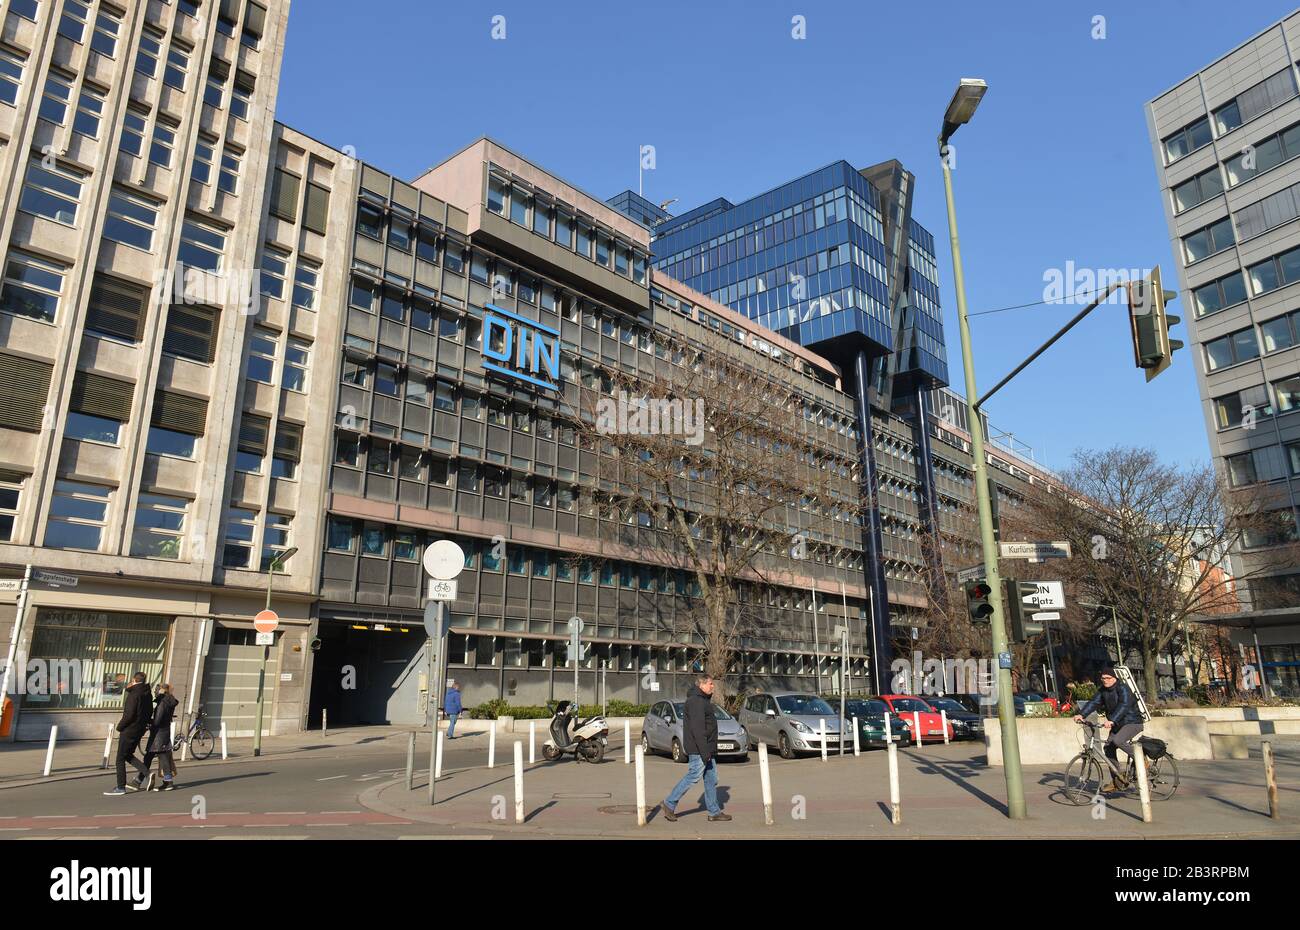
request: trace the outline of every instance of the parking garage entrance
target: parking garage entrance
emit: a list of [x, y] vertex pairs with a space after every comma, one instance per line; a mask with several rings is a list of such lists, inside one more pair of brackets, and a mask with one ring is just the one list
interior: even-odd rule
[[426, 722], [427, 668], [427, 635], [420, 617], [350, 618], [321, 616], [317, 634], [320, 644], [313, 658], [312, 688], [309, 709], [309, 728], [320, 727], [322, 709], [327, 709], [329, 726], [388, 725], [422, 725]]

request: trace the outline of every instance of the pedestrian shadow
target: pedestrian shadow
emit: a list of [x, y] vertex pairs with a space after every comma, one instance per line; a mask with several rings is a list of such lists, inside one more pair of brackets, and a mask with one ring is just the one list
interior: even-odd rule
[[[902, 753], [913, 761], [922, 763], [922, 771], [925, 775], [924, 767], [929, 766], [936, 773], [940, 775], [1003, 815], [1008, 815], [1008, 809], [1005, 803], [993, 796], [988, 794], [969, 782], [968, 778], [977, 777], [978, 773], [971, 770], [969, 775], [962, 776], [954, 772], [947, 771], [944, 766], [932, 758], [927, 758], [912, 752]], [[953, 768], [969, 768], [961, 763], [956, 763]]]
[[181, 791], [202, 786], [246, 779], [264, 777], [277, 774], [274, 770], [269, 771], [227, 775], [214, 778], [205, 778], [198, 780], [183, 780], [178, 776], [176, 780], [176, 786], [174, 790]]
[[[720, 785], [715, 789], [720, 809], [724, 808], [730, 800], [730, 791], [728, 787]], [[679, 817], [683, 814], [705, 812], [707, 811], [707, 807], [702, 790], [697, 802], [697, 806], [685, 811], [679, 809], [676, 812]]]

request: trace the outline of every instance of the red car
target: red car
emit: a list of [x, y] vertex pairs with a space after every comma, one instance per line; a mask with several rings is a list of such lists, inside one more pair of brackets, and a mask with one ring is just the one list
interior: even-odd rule
[[[942, 740], [944, 736], [943, 719], [923, 698], [910, 695], [893, 694], [880, 696], [893, 712], [910, 723], [915, 720], [914, 713], [919, 712], [920, 731], [912, 733], [916, 743], [922, 743], [925, 736], [934, 740]], [[950, 720], [947, 727], [949, 740], [954, 737], [953, 725]]]

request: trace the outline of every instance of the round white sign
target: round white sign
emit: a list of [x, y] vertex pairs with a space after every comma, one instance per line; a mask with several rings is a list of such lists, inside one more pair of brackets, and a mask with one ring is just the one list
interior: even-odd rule
[[450, 580], [458, 576], [464, 568], [465, 554], [461, 547], [451, 540], [439, 540], [428, 546], [424, 552], [422, 561], [426, 572], [435, 580]]

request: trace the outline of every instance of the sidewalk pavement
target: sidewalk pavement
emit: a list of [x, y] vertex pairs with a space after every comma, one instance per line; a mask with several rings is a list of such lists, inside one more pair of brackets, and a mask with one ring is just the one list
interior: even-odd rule
[[603, 764], [577, 764], [571, 759], [524, 766], [524, 824], [514, 824], [514, 775], [511, 742], [498, 743], [496, 768], [486, 769], [486, 759], [471, 768], [443, 769], [436, 808], [427, 804], [427, 769], [417, 772], [414, 790], [406, 791], [403, 777], [371, 787], [359, 797], [362, 805], [374, 811], [448, 828], [473, 829], [511, 837], [785, 838], [1067, 838], [1090, 839], [1147, 838], [1300, 838], [1300, 752], [1279, 753], [1278, 777], [1283, 817], [1269, 819], [1262, 761], [1255, 752], [1250, 760], [1181, 763], [1181, 785], [1172, 800], [1153, 802], [1153, 823], [1143, 824], [1137, 797], [1112, 798], [1103, 805], [1074, 806], [1062, 794], [1064, 765], [1025, 767], [1028, 819], [1014, 822], [1005, 816], [1005, 783], [1002, 769], [983, 765], [983, 748], [972, 744], [935, 745], [898, 751], [902, 824], [891, 824], [886, 752], [875, 750], [853, 757], [770, 759], [775, 825], [765, 826], [756, 752], [747, 764], [722, 763], [718, 770], [719, 796], [733, 822], [708, 823], [700, 786], [692, 787], [679, 807], [679, 822], [669, 823], [656, 808], [686, 768], [659, 756], [645, 759], [648, 825], [637, 827], [634, 765], [624, 764], [621, 741], [613, 741]]

